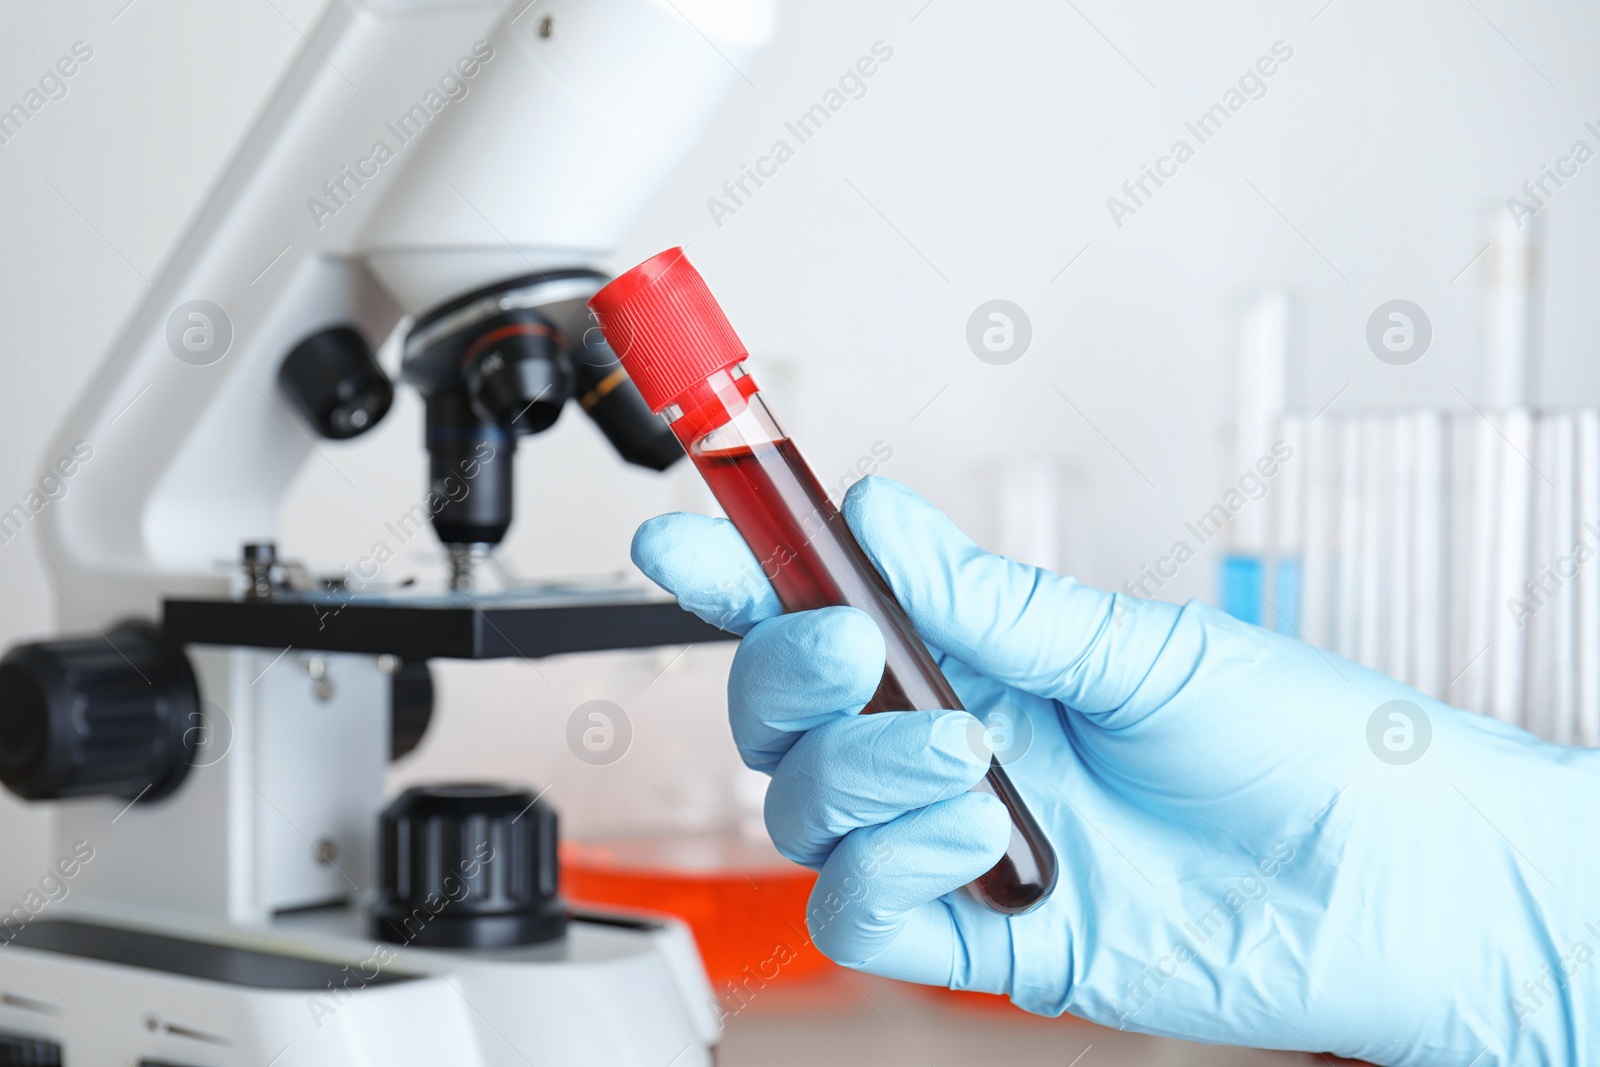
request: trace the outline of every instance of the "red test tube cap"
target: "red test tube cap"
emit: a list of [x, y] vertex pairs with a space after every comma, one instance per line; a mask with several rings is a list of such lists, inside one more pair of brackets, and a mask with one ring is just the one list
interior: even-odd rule
[[681, 248], [673, 247], [654, 256], [611, 281], [588, 301], [606, 338], [652, 412], [658, 413], [688, 390], [719, 370], [724, 370], [746, 359], [749, 354], [697, 270], [690, 264]]

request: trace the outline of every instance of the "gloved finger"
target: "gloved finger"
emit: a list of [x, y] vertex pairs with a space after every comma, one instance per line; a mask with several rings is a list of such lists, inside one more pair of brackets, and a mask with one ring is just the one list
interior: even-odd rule
[[830, 720], [856, 714], [872, 696], [881, 679], [886, 659], [883, 636], [869, 616], [854, 608], [834, 607], [778, 616], [758, 623], [746, 634], [734, 658], [728, 681], [730, 726], [746, 765], [770, 773], [802, 734]]
[[879, 477], [866, 477], [850, 488], [842, 508], [848, 524], [927, 642], [983, 673], [1036, 694], [1058, 699], [1083, 712], [1110, 711], [1122, 705], [1146, 677], [1178, 617], [1176, 606], [1115, 596], [1035, 567], [1019, 564], [980, 549], [940, 512], [901, 484]]
[[811, 896], [808, 925], [813, 942], [825, 955], [842, 965], [897, 979], [948, 986], [956, 965], [957, 929], [949, 905], [941, 899], [989, 870], [1003, 856], [1010, 834], [1009, 819], [1000, 801], [984, 794], [966, 793], [908, 814], [884, 825], [855, 830], [845, 837], [826, 862]]
[[687, 513], [672, 513], [651, 518], [641, 525], [632, 540], [631, 557], [642, 572], [677, 599], [680, 605], [714, 626], [742, 635], [761, 620], [781, 614], [782, 607], [753, 554], [728, 520]]
[[799, 738], [778, 766], [766, 796], [766, 825], [777, 848], [789, 859], [806, 866], [820, 866], [846, 834], [860, 828], [886, 823], [912, 811], [965, 793], [981, 780], [991, 763], [983, 726], [964, 710], [890, 713], [842, 718], [822, 724]]

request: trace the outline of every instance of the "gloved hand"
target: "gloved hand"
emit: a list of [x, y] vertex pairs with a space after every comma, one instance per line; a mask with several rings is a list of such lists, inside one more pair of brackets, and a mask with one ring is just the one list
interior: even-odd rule
[[899, 484], [869, 477], [848, 492], [843, 514], [968, 707], [981, 716], [1006, 705], [1019, 712], [1005, 757], [1010, 775], [1058, 851], [1062, 870], [1057, 890], [1036, 912], [1009, 919], [981, 907], [959, 887], [989, 868], [1005, 849], [1007, 818], [994, 798], [967, 792], [988, 765], [977, 722], [964, 711], [858, 715], [884, 669], [883, 640], [866, 616], [848, 607], [785, 615], [741, 539], [727, 521], [677, 513], [647, 521], [634, 540], [634, 562], [700, 617], [744, 635], [729, 680], [730, 723], [747, 764], [773, 774], [765, 811], [772, 838], [788, 857], [821, 870], [807, 919], [816, 945], [840, 964], [905, 980], [1005, 994], [1025, 1010], [1203, 1041], [1336, 1053], [1389, 1065], [1594, 1064], [1600, 1043], [1600, 845], [1593, 841], [1600, 805], [1596, 752], [1552, 746], [1488, 718], [1458, 711], [1373, 671], [1198, 604], [1180, 607], [1114, 596], [980, 550], [930, 505]]

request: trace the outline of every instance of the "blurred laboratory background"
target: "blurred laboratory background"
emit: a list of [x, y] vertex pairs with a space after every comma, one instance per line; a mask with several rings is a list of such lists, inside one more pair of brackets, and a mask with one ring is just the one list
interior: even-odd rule
[[[945, 510], [984, 547], [1138, 597], [1208, 601], [1405, 679], [1424, 691], [1570, 744], [1600, 745], [1600, 545], [1600, 372], [1593, 316], [1600, 279], [1600, 8], [1570, 0], [1527, 6], [1505, 0], [1116, 2], [818, 1], [782, 4], [778, 31], [610, 267], [616, 272], [669, 245], [684, 245], [752, 350], [751, 369], [832, 493], [869, 473], [904, 481]], [[798, 924], [809, 876], [774, 856], [761, 825], [762, 777], [742, 768], [727, 731], [724, 689], [731, 644], [434, 666], [439, 705], [426, 738], [392, 769], [392, 787], [458, 777], [502, 779], [539, 789], [561, 811], [570, 895], [672, 908], [694, 921], [729, 1018], [722, 1063], [785, 1063], [769, 1035], [804, 1030], [810, 1063], [995, 1063], [995, 1047], [1031, 1064], [1156, 1063], [1300, 1062], [1114, 1034], [1069, 1020], [1041, 1021], [984, 998], [914, 990], [839, 972], [813, 953], [757, 984], [747, 970]], [[0, 150], [0, 348], [8, 354], [0, 405], [0, 501], [21, 499], [45, 472], [44, 447], [321, 13], [324, 0], [65, 0], [6, 11], [0, 98], [19, 92], [74, 39], [94, 47], [66, 93]], [[686, 463], [662, 475], [627, 466], [572, 412], [518, 452], [519, 509], [500, 561], [517, 580], [642, 579], [627, 561], [632, 531], [653, 513], [715, 507]], [[389, 421], [352, 443], [320, 442], [283, 509], [278, 552], [322, 573], [355, 566], [417, 500], [427, 476], [416, 393], [400, 389]], [[53, 631], [52, 593], [27, 527], [0, 545], [0, 637], [7, 644]], [[0, 899], [12, 899], [45, 861], [48, 816], [0, 793]], [[595, 700], [619, 711], [631, 736], [623, 756], [601, 765], [575, 757], [567, 735], [574, 710]], [[446, 561], [432, 537], [417, 537], [383, 567], [386, 580], [441, 581]]]

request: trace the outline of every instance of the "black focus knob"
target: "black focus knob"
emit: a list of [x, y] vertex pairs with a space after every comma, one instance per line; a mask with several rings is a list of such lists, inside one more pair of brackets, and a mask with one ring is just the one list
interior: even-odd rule
[[352, 438], [372, 429], [387, 414], [394, 397], [393, 385], [374, 358], [364, 337], [351, 327], [343, 326], [321, 331], [303, 340], [285, 357], [279, 369], [279, 385], [322, 436], [337, 440]]
[[382, 813], [380, 829], [380, 891], [372, 916], [373, 935], [387, 942], [439, 948], [496, 948], [539, 943], [561, 937], [565, 929], [565, 909], [558, 897], [557, 822], [555, 812], [527, 790], [489, 784], [417, 786], [403, 793]]
[[105, 795], [149, 802], [168, 795], [180, 785], [190, 766], [202, 730], [195, 678], [182, 649], [166, 645], [155, 625], [127, 621], [102, 636], [18, 645], [0, 659], [0, 780], [16, 795], [29, 800]]

